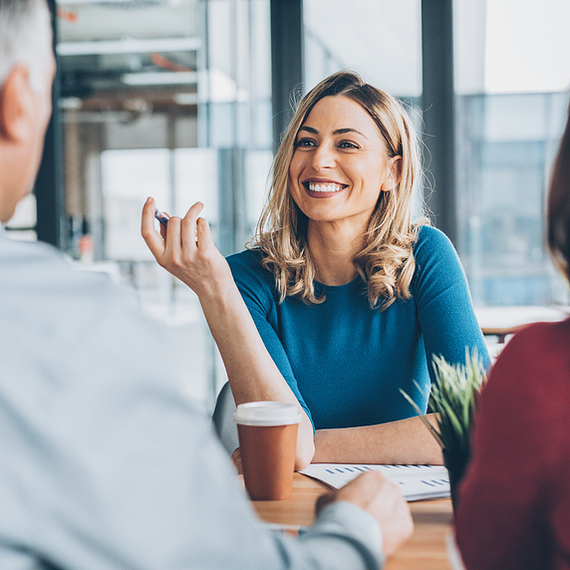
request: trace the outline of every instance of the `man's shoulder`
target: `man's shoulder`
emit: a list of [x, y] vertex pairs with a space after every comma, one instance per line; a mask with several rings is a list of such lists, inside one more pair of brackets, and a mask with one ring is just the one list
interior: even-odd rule
[[48, 315], [59, 314], [61, 320], [73, 321], [75, 315], [78, 322], [88, 322], [90, 317], [108, 312], [105, 307], [128, 312], [141, 312], [134, 291], [117, 283], [108, 272], [99, 271], [69, 259], [61, 252], [52, 246], [38, 242], [20, 242], [7, 239], [0, 242], [0, 291], [5, 295], [10, 295], [13, 305], [35, 306], [44, 319], [53, 318]]
[[52, 262], [60, 263], [65, 261], [64, 255], [56, 248], [46, 243], [38, 241], [27, 241], [12, 238], [6, 230], [0, 230], [0, 263], [4, 264], [11, 263], [16, 263], [23, 264], [41, 262], [46, 259]]

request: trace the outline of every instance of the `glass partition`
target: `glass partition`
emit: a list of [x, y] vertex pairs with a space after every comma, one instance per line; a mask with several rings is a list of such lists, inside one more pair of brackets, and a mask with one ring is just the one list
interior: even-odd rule
[[307, 90], [312, 87], [329, 74], [345, 68], [360, 72], [366, 81], [402, 99], [416, 99], [421, 96], [422, 86], [421, 57], [421, 0], [400, 0], [396, 2], [384, 0], [303, 0], [305, 34], [305, 73]]
[[567, 115], [570, 81], [570, 68], [564, 64], [564, 54], [570, 50], [570, 41], [565, 24], [570, 16], [569, 3], [550, 0], [538, 8], [532, 3], [509, 0], [488, 0], [484, 2], [469, 2], [456, 0], [455, 19], [457, 113], [458, 215], [462, 238], [458, 245], [469, 279], [475, 303], [480, 306], [569, 304], [568, 288], [553, 267], [548, 255], [545, 242], [545, 201], [551, 166]]
[[[82, 267], [113, 271], [124, 285], [134, 288], [146, 312], [166, 323], [190, 396], [209, 411], [225, 374], [194, 293], [158, 266], [140, 236], [140, 213], [146, 197], [154, 196], [158, 207], [172, 215], [183, 215], [198, 199], [206, 205], [202, 215], [209, 221], [216, 244], [225, 255], [242, 249], [252, 233], [261, 208], [271, 157], [271, 105], [269, 27], [269, 0], [58, 0], [58, 64], [60, 69], [65, 191], [65, 212], [68, 225], [68, 253]], [[31, 226], [30, 215], [33, 203], [14, 222]]]

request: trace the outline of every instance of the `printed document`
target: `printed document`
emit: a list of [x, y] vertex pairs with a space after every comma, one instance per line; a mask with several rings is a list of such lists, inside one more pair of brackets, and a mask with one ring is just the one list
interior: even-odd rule
[[344, 485], [365, 471], [374, 470], [380, 471], [387, 479], [399, 485], [407, 501], [446, 498], [450, 497], [450, 487], [447, 469], [443, 466], [431, 465], [399, 465], [345, 464], [312, 464], [300, 472], [324, 483], [335, 489]]

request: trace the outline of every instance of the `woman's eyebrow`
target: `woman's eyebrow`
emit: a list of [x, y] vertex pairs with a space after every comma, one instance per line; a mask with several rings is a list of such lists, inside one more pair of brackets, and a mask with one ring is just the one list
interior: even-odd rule
[[[356, 133], [367, 139], [365, 134], [358, 130], [353, 128], [348, 127], [344, 128], [337, 129], [333, 131], [333, 135], [343, 134], [348, 133]], [[318, 135], [319, 134], [318, 130], [312, 127], [308, 126], [302, 126], [298, 131], [306, 131], [312, 134]]]
[[336, 134], [354, 133], [358, 134], [367, 139], [366, 135], [360, 131], [356, 129], [347, 127], [349, 128], [344, 128], [338, 129], [333, 132], [333, 134], [338, 135]]
[[306, 131], [312, 134], [318, 134], [318, 131], [315, 129], [311, 127], [307, 126], [301, 126], [299, 130], [300, 131]]

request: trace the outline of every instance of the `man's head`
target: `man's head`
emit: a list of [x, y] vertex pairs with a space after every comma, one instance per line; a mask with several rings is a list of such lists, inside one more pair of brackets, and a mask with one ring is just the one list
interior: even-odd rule
[[55, 68], [55, 62], [52, 47], [52, 34], [49, 10], [45, 0], [0, 0], [0, 223], [10, 219], [19, 200], [32, 189], [40, 163], [46, 129], [51, 115], [51, 90]]

